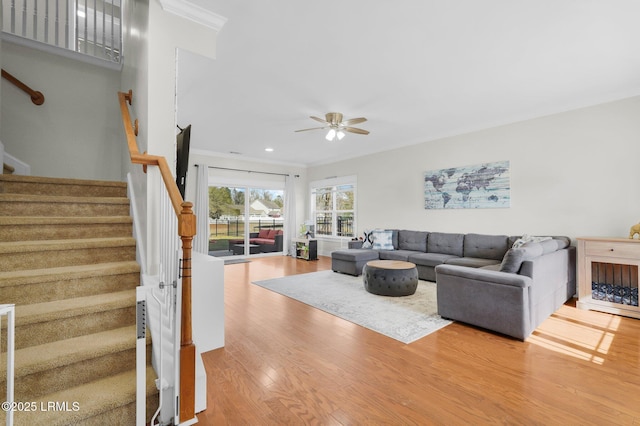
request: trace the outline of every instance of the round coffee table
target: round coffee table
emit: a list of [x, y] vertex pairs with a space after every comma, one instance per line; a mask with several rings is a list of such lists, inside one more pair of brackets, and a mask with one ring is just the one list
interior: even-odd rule
[[373, 294], [385, 296], [406, 296], [414, 294], [417, 288], [418, 280], [418, 272], [415, 264], [409, 262], [390, 260], [378, 260], [368, 262], [363, 269], [363, 280], [365, 290]]

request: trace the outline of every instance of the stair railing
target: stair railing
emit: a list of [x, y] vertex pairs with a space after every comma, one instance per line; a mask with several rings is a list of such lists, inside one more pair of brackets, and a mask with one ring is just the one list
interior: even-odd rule
[[117, 69], [121, 63], [122, 39], [122, 0], [1, 0], [2, 8], [2, 22], [3, 38], [18, 43], [87, 61]]
[[44, 95], [40, 92], [34, 90], [8, 72], [3, 69], [1, 71], [1, 76], [10, 82], [29, 95], [32, 101], [36, 105], [42, 105], [45, 100]]
[[7, 316], [7, 354], [6, 358], [7, 362], [6, 383], [6, 398], [3, 403], [3, 410], [6, 414], [6, 426], [13, 426], [14, 400], [15, 349], [15, 305], [11, 304], [0, 305], [0, 318], [5, 315]]
[[[171, 205], [177, 219], [177, 233], [182, 242], [182, 259], [179, 269], [182, 287], [179, 297], [181, 310], [180, 321], [179, 388], [179, 417], [183, 422], [195, 418], [195, 365], [196, 349], [192, 339], [192, 320], [191, 259], [193, 237], [196, 233], [196, 218], [192, 209], [193, 205], [189, 202], [184, 202], [176, 184], [165, 157], [146, 154], [140, 154], [137, 145], [137, 120], [132, 123], [127, 104], [131, 105], [133, 95], [130, 89], [128, 93], [120, 92], [118, 94], [123, 124], [126, 136], [131, 163], [142, 165], [145, 173], [147, 166], [156, 166], [159, 170]], [[167, 275], [165, 283], [170, 284], [172, 277]]]

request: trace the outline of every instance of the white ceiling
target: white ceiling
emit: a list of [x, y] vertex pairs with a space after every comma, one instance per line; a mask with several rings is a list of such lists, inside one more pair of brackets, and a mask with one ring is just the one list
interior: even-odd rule
[[[326, 0], [319, 2], [292, 0], [191, 0], [196, 4], [229, 19], [218, 35], [214, 62], [182, 51], [179, 57], [178, 109], [179, 125], [193, 124], [191, 149], [248, 159], [311, 166], [385, 150], [640, 94], [640, 0], [400, 0], [395, 2], [376, 0]], [[346, 119], [363, 116], [369, 120], [356, 126], [371, 131], [368, 136], [349, 134], [340, 142], [326, 142], [325, 131], [297, 133], [293, 130], [319, 126], [309, 115], [322, 117], [329, 111], [342, 112]], [[266, 146], [275, 149], [272, 153], [265, 152]]]

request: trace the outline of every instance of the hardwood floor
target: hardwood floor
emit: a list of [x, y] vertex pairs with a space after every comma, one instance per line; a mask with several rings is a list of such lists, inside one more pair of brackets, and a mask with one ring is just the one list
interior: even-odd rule
[[399, 342], [255, 285], [250, 281], [330, 269], [330, 259], [322, 256], [316, 263], [284, 257], [267, 257], [225, 267], [225, 347], [203, 354], [208, 376], [208, 409], [198, 415], [200, 425], [372, 425], [485, 424], [640, 425], [640, 320], [576, 309], [570, 302], [541, 325], [530, 338], [522, 342], [456, 322], [407, 346]]

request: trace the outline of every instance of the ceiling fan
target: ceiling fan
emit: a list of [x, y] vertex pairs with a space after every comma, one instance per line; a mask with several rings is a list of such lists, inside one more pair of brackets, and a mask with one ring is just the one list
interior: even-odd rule
[[359, 134], [368, 135], [369, 131], [359, 128], [351, 127], [351, 125], [361, 123], [367, 121], [367, 119], [363, 117], [346, 120], [343, 121], [343, 114], [336, 112], [330, 112], [325, 115], [325, 120], [318, 117], [312, 116], [310, 118], [326, 125], [325, 126], [312, 128], [297, 130], [294, 132], [300, 132], [312, 130], [329, 129], [329, 131], [326, 136], [327, 140], [332, 141], [336, 139], [341, 140], [345, 135], [344, 131]]

